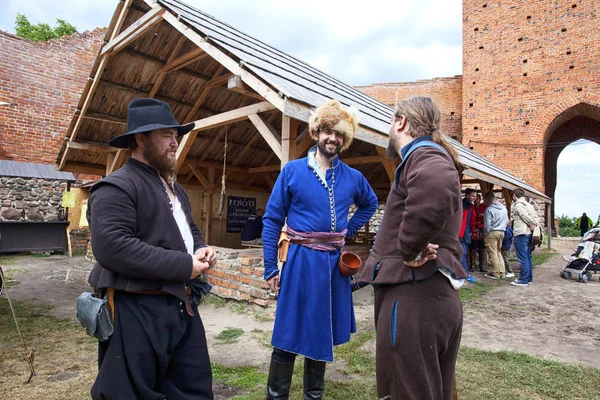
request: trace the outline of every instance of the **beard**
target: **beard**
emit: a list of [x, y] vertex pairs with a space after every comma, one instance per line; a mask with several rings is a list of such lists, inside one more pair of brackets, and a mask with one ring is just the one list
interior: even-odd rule
[[318, 141], [317, 143], [317, 147], [321, 155], [322, 155], [326, 158], [330, 159], [334, 157], [340, 153], [342, 146], [335, 143], [335, 147], [333, 150], [329, 149], [328, 150], [327, 143], [324, 141]]
[[401, 159], [401, 156], [399, 150], [399, 143], [397, 143], [397, 136], [395, 135], [390, 131], [388, 145], [386, 149], [386, 156], [391, 159], [393, 160], [397, 160]]
[[149, 165], [155, 169], [170, 183], [173, 179], [175, 174], [176, 158], [171, 148], [163, 149], [158, 146], [152, 139], [152, 137], [149, 137], [143, 150], [143, 155]]

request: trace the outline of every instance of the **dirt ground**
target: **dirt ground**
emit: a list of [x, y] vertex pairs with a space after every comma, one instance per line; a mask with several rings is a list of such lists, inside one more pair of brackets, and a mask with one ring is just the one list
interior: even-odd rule
[[[534, 268], [533, 277], [533, 284], [527, 287], [516, 287], [508, 284], [498, 287], [478, 301], [465, 305], [462, 345], [487, 350], [509, 350], [528, 354], [544, 358], [596, 367], [600, 367], [600, 275], [594, 275], [591, 281], [585, 284], [579, 282], [575, 279], [567, 281], [558, 275], [566, 264], [561, 255], [571, 255], [578, 241], [552, 238], [552, 246], [558, 253], [543, 265]], [[475, 273], [476, 278], [481, 281], [487, 280], [481, 273]]]
[[[600, 283], [597, 275], [587, 284], [561, 279], [559, 273], [565, 264], [560, 255], [570, 254], [576, 245], [575, 241], [553, 239], [553, 247], [559, 252], [546, 263], [534, 269], [534, 284], [527, 287], [513, 287], [508, 279], [487, 294], [464, 305], [463, 345], [488, 350], [509, 350], [560, 361], [600, 367]], [[212, 302], [200, 305], [200, 313], [206, 329], [211, 361], [226, 366], [258, 366], [263, 371], [267, 371], [270, 354], [269, 342], [274, 310], [232, 302], [222, 305]], [[78, 295], [89, 288], [86, 282], [92, 265], [82, 257], [51, 256], [47, 257], [22, 257], [13, 265], [4, 267], [19, 284], [9, 289], [13, 300], [37, 300], [53, 306], [52, 315], [75, 320], [75, 303]], [[373, 293], [371, 287], [355, 292], [355, 308], [359, 330], [373, 329]], [[243, 328], [244, 334], [236, 344], [219, 344], [215, 337], [226, 328]], [[328, 379], [352, 379], [338, 372], [341, 366], [335, 364], [327, 370]], [[482, 274], [475, 273], [478, 280], [486, 281]], [[367, 343], [366, 347], [374, 349], [374, 343]]]

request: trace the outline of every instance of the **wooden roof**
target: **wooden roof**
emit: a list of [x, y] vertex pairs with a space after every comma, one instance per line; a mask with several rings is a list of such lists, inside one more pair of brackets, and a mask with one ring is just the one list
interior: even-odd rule
[[[311, 109], [331, 98], [338, 98], [343, 104], [356, 106], [360, 112], [360, 126], [350, 150], [343, 154], [343, 160], [361, 171], [376, 190], [387, 191], [394, 175], [395, 165], [385, 158], [389, 122], [393, 109], [350, 86], [178, 0], [126, 0], [119, 3], [107, 31], [106, 42], [99, 54], [57, 159], [59, 170], [104, 175], [121, 166], [127, 155], [125, 151], [107, 147], [106, 141], [126, 131], [127, 104], [137, 97], [155, 97], [169, 103], [178, 121], [184, 123], [196, 121], [195, 130], [183, 138], [177, 153], [179, 181], [198, 182], [208, 189], [220, 186], [214, 177], [220, 175], [226, 156], [227, 186], [252, 190], [269, 191], [282, 165], [290, 159], [303, 156], [313, 143], [306, 131]], [[457, 142], [452, 141], [467, 169], [464, 175], [507, 188], [522, 187], [530, 194], [546, 202], [550, 199]]]

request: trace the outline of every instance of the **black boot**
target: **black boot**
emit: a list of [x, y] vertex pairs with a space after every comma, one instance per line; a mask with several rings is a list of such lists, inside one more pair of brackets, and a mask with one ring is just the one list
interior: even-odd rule
[[267, 400], [278, 399], [287, 400], [289, 397], [291, 383], [294, 366], [294, 362], [288, 363], [278, 361], [272, 359], [270, 365], [267, 387]]
[[309, 358], [305, 358], [304, 371], [304, 399], [306, 400], [321, 399], [325, 389], [325, 383], [324, 379], [326, 364], [324, 361], [316, 361]]

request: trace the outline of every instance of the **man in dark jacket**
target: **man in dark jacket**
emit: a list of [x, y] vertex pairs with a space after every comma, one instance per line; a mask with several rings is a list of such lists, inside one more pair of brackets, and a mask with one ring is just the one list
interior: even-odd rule
[[462, 200], [462, 218], [461, 227], [459, 235], [459, 241], [463, 251], [461, 261], [463, 267], [469, 275], [467, 279], [475, 284], [476, 280], [469, 272], [468, 260], [469, 246], [472, 240], [471, 237], [475, 229], [476, 221], [476, 210], [473, 204], [476, 198], [476, 191], [468, 187], [465, 191], [465, 196]]
[[372, 283], [375, 291], [375, 323], [377, 335], [376, 360], [376, 376], [379, 399], [428, 400], [452, 400], [455, 368], [462, 328], [462, 305], [457, 291], [469, 274], [461, 265], [462, 250], [458, 240], [462, 219], [461, 194], [458, 157], [454, 148], [444, 140], [440, 131], [441, 112], [429, 97], [414, 97], [400, 102], [392, 119], [387, 154], [402, 159], [386, 204], [386, 211], [371, 254], [358, 281]]
[[128, 109], [128, 132], [109, 141], [110, 146], [131, 149], [131, 157], [122, 168], [101, 180], [90, 191], [88, 218], [91, 229], [92, 246], [97, 263], [91, 273], [89, 281], [96, 291], [108, 293], [114, 321], [114, 332], [108, 341], [99, 343], [99, 372], [91, 392], [93, 399], [213, 399], [211, 370], [204, 329], [197, 311], [191, 305], [186, 283], [196, 278], [216, 262], [215, 252], [203, 242], [201, 234], [192, 218], [189, 199], [184, 189], [174, 181], [177, 144], [177, 136], [188, 134], [194, 124], [178, 125], [167, 103], [152, 99], [138, 99], [131, 102]]

